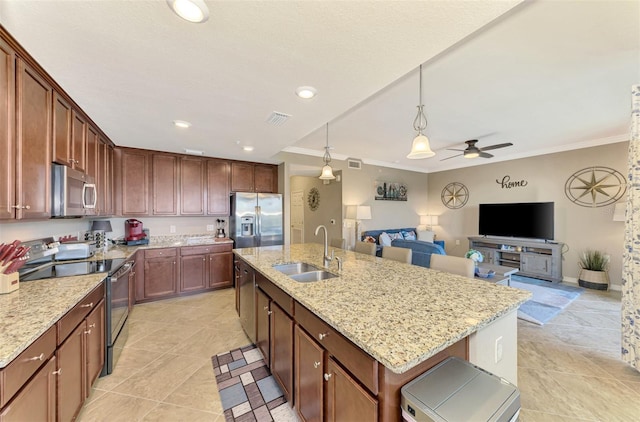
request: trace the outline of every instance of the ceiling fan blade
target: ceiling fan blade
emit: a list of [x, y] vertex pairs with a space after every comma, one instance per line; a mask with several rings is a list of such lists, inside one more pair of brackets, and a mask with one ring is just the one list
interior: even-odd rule
[[486, 153], [482, 151], [479, 153], [479, 157], [486, 158], [490, 158], [495, 157], [492, 154]]
[[452, 158], [458, 157], [464, 155], [462, 154], [457, 154], [459, 155], [455, 155], [441, 159], [440, 161], [444, 161]]
[[462, 152], [465, 150], [459, 149], [446, 148], [448, 149], [446, 150], [457, 151]]
[[480, 148], [481, 151], [485, 151], [490, 150], [502, 148], [511, 146], [514, 144], [510, 143], [505, 143], [501, 144], [498, 144]]

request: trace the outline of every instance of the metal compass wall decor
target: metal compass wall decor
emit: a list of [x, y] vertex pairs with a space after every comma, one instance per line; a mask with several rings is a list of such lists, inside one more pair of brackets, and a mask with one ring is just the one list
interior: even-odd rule
[[441, 200], [445, 206], [451, 209], [456, 209], [461, 208], [467, 203], [469, 196], [469, 192], [466, 186], [461, 183], [456, 182], [452, 182], [445, 186], [441, 194]]
[[565, 195], [575, 204], [586, 207], [603, 207], [615, 203], [623, 196], [626, 191], [626, 181], [625, 176], [616, 170], [608, 167], [595, 166], [583, 169], [576, 172], [568, 178], [565, 184]]
[[309, 207], [311, 211], [315, 211], [318, 209], [319, 205], [320, 197], [319, 192], [317, 188], [313, 187], [309, 191], [307, 199]]

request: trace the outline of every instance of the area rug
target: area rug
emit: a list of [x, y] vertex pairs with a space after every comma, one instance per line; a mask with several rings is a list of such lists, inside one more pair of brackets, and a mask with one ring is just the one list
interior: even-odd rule
[[216, 355], [212, 357], [212, 363], [226, 421], [230, 422], [234, 421], [241, 422], [257, 421], [294, 422], [298, 420], [294, 412], [285, 399], [277, 383], [271, 374], [256, 346], [252, 344], [247, 346]]
[[580, 296], [584, 289], [580, 287], [575, 287], [516, 275], [512, 275], [510, 286], [516, 288], [527, 290], [533, 293], [532, 298], [520, 306], [518, 310], [518, 318], [539, 325], [543, 325], [559, 314], [563, 309]]

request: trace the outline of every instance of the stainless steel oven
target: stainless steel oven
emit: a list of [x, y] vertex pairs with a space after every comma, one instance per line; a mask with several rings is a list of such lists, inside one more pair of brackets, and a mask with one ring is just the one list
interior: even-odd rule
[[110, 272], [106, 282], [106, 311], [105, 344], [106, 348], [105, 355], [105, 363], [101, 376], [111, 374], [123, 348], [128, 336], [128, 324], [127, 324], [130, 296], [130, 274], [135, 264], [133, 261], [125, 261], [119, 268], [115, 268]]
[[93, 178], [84, 173], [63, 165], [56, 164], [52, 164], [51, 214], [52, 218], [61, 218], [80, 217], [88, 215], [94, 215], [97, 198], [96, 187]]

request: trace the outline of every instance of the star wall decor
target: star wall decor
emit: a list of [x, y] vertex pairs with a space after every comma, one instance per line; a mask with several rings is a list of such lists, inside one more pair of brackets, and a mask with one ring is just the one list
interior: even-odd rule
[[469, 196], [469, 192], [467, 187], [461, 183], [457, 182], [452, 182], [445, 186], [441, 194], [441, 200], [445, 206], [451, 209], [456, 209], [461, 208], [467, 203]]
[[575, 204], [586, 207], [601, 207], [613, 204], [619, 200], [626, 192], [626, 179], [621, 173], [614, 169], [608, 167], [594, 166], [577, 171], [568, 178], [565, 184], [565, 195]]

